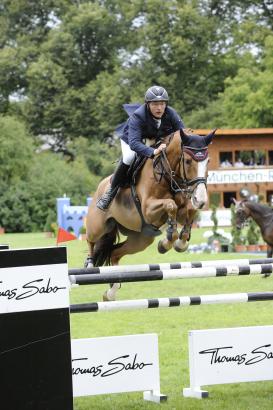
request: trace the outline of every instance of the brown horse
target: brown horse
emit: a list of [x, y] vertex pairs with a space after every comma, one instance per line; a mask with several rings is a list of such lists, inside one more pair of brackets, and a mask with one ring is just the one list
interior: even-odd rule
[[248, 218], [251, 217], [257, 224], [261, 230], [261, 234], [264, 240], [268, 245], [268, 249], [267, 256], [272, 258], [273, 248], [273, 210], [271, 207], [251, 201], [247, 200], [238, 201], [234, 200], [235, 205], [236, 223], [237, 228], [240, 229], [242, 228]]
[[[204, 137], [192, 133], [187, 134], [183, 131], [178, 131], [164, 138], [162, 142], [167, 143], [167, 149], [155, 158], [147, 160], [137, 176], [135, 186], [137, 197], [134, 201], [131, 187], [125, 187], [120, 189], [107, 212], [102, 211], [96, 207], [97, 200], [109, 187], [110, 177], [103, 180], [98, 187], [88, 211], [86, 226], [89, 254], [85, 266], [89, 267], [107, 264], [117, 265], [119, 261], [124, 255], [132, 254], [142, 251], [154, 241], [154, 237], [161, 233], [158, 229], [167, 223], [167, 236], [158, 242], [158, 251], [163, 254], [173, 247], [177, 252], [182, 252], [187, 249], [191, 231], [191, 227], [196, 211], [204, 206], [207, 200], [207, 191], [206, 187], [208, 156], [208, 145], [211, 143], [215, 130]], [[114, 284], [104, 295], [104, 300], [114, 300], [119, 284]], [[123, 242], [117, 243], [119, 232], [128, 238]], [[177, 227], [177, 223], [183, 225], [179, 234]]]

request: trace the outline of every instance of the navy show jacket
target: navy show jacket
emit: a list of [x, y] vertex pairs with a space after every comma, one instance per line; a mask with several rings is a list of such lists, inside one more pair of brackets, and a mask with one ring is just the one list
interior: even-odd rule
[[185, 128], [181, 119], [175, 110], [171, 107], [167, 106], [163, 115], [161, 118], [161, 123], [158, 129], [156, 121], [151, 114], [146, 104], [144, 104], [137, 108], [127, 121], [122, 133], [121, 139], [127, 143], [133, 151], [134, 151], [139, 155], [149, 157], [153, 157], [154, 149], [144, 144], [143, 141], [148, 138], [154, 139], [157, 141], [161, 138], [170, 134], [180, 129]]

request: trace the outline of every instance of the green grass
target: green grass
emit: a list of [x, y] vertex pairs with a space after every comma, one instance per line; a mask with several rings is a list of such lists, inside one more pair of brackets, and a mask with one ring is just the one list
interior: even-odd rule
[[[256, 302], [252, 303], [217, 305], [207, 305], [138, 311], [88, 313], [71, 315], [71, 330], [73, 338], [80, 338], [147, 333], [157, 333], [159, 338], [161, 392], [168, 395], [168, 401], [159, 406], [167, 410], [194, 409], [208, 409], [212, 410], [233, 409], [239, 410], [272, 409], [273, 391], [273, 382], [246, 383], [208, 386], [209, 398], [202, 400], [183, 398], [181, 390], [189, 385], [188, 350], [188, 330], [272, 324], [272, 314], [273, 302]], [[269, 291], [273, 290], [271, 277], [264, 279], [258, 276], [247, 277], [209, 278], [123, 284], [118, 294], [118, 299], [130, 299], [225, 293]], [[75, 399], [75, 410], [104, 409], [110, 410], [151, 409], [156, 408], [154, 403], [144, 402], [141, 393], [94, 396]], [[156, 248], [157, 238], [155, 244], [140, 254], [126, 257], [121, 262], [125, 264], [171, 262], [187, 260], [195, 261], [209, 259], [221, 259], [258, 257], [255, 255], [240, 255], [233, 253], [207, 254], [179, 254], [172, 250], [164, 255], [158, 255]], [[12, 248], [55, 246], [55, 239], [46, 238], [41, 234], [6, 234], [0, 237], [0, 243], [7, 243]], [[107, 289], [105, 285], [75, 287], [71, 291], [71, 303], [76, 303], [101, 300], [102, 293]], [[81, 267], [87, 251], [86, 243], [79, 241], [72, 241], [67, 243], [69, 267]], [[191, 243], [197, 243], [204, 240], [202, 236], [205, 229], [194, 229]]]

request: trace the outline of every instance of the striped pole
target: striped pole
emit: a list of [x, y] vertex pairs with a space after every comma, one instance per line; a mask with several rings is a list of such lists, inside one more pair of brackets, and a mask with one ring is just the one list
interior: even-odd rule
[[78, 275], [71, 275], [69, 276], [71, 284], [84, 285], [111, 283], [133, 282], [148, 281], [179, 279], [214, 277], [234, 276], [255, 275], [262, 274], [269, 275], [273, 273], [273, 264], [269, 264], [265, 265], [231, 266], [223, 267], [211, 267], [175, 269], [156, 270], [139, 272], [120, 272]]
[[218, 260], [190, 262], [163, 263], [159, 264], [151, 264], [129, 265], [107, 266], [88, 268], [79, 268], [69, 269], [69, 274], [72, 275], [97, 274], [101, 273], [106, 274], [117, 272], [143, 272], [159, 270], [168, 269], [200, 268], [202, 267], [223, 266], [228, 266], [232, 265], [241, 266], [245, 266], [259, 264], [266, 264], [273, 263], [273, 258], [266, 258], [262, 259], [244, 259]]
[[70, 305], [70, 313], [96, 312], [101, 311], [135, 310], [156, 308], [177, 307], [189, 306], [207, 304], [222, 304], [241, 303], [259, 301], [273, 301], [273, 292], [261, 292], [259, 293], [244, 293], [222, 294], [211, 295], [193, 296], [185, 296], [169, 298], [146, 299], [100, 302], [95, 302]]

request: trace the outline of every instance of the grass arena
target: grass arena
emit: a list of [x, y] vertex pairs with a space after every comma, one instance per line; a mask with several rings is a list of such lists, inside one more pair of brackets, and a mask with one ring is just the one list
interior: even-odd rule
[[[74, 339], [80, 338], [149, 333], [157, 333], [159, 340], [160, 374], [161, 392], [168, 395], [168, 401], [160, 405], [167, 409], [231, 409], [235, 406], [240, 409], [272, 408], [272, 399], [273, 385], [271, 381], [219, 385], [210, 387], [210, 396], [205, 400], [200, 401], [182, 396], [182, 390], [189, 385], [188, 344], [188, 334], [190, 330], [268, 325], [272, 325], [272, 301], [250, 303], [218, 304], [216, 306], [201, 303], [201, 306], [183, 306], [183, 308], [163, 309], [132, 310], [109, 312], [71, 314], [71, 334]], [[183, 281], [178, 279], [162, 281], [124, 283], [117, 296], [120, 301], [143, 299], [175, 298], [189, 296], [248, 293], [254, 294], [272, 291], [272, 277], [264, 279], [261, 274], [252, 275], [247, 274], [225, 277], [189, 278]], [[78, 398], [74, 399], [74, 410], [98, 409], [153, 409], [155, 404], [143, 401], [141, 392], [136, 393], [125, 393]], [[159, 255], [153, 246], [143, 253], [122, 259], [123, 265], [145, 264], [155, 264], [171, 262], [224, 259], [253, 258], [257, 259], [257, 255], [220, 254], [186, 254], [182, 256], [171, 251], [168, 255]], [[53, 239], [44, 238], [43, 234], [23, 234], [19, 235], [5, 234], [2, 243], [8, 243], [12, 249], [19, 248], [51, 246], [55, 244]], [[70, 294], [71, 304], [81, 304], [92, 301], [100, 303], [106, 284], [72, 287]], [[69, 268], [74, 269], [81, 266], [85, 257], [86, 247], [84, 242], [74, 241], [67, 243]], [[200, 231], [194, 230], [191, 243], [199, 240]]]

